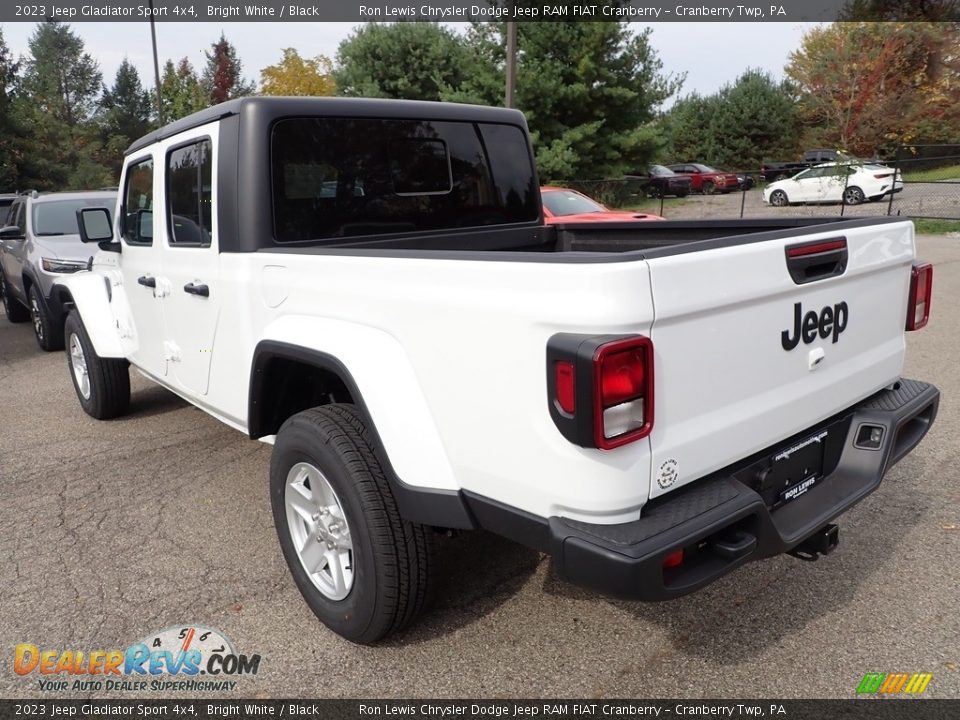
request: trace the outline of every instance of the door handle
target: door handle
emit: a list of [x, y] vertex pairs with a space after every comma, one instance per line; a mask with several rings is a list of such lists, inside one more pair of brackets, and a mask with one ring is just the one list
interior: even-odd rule
[[150, 288], [156, 288], [156, 278], [149, 276], [140, 276], [137, 281], [140, 285]]
[[205, 297], [209, 297], [209, 287], [205, 284], [200, 284], [188, 283], [182, 289], [189, 294]]

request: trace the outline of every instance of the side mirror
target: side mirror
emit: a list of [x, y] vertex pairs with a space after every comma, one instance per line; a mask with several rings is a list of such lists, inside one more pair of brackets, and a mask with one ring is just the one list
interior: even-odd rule
[[152, 241], [153, 237], [153, 211], [146, 209], [136, 210], [137, 237], [139, 241], [144, 242]]
[[13, 225], [0, 228], [0, 240], [16, 240], [25, 238], [23, 234], [18, 226]]
[[81, 241], [85, 243], [93, 243], [108, 242], [113, 239], [112, 221], [109, 209], [102, 207], [85, 207], [77, 210], [77, 222]]

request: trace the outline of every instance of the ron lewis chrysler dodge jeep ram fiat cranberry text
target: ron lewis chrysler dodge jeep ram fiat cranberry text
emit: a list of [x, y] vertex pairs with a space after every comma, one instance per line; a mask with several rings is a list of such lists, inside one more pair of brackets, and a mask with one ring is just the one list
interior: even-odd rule
[[234, 428], [274, 446], [268, 483], [282, 552], [306, 601], [324, 623], [351, 641], [372, 642], [408, 624], [426, 600], [436, 528], [484, 528], [553, 555], [558, 574], [572, 582], [628, 598], [661, 600], [693, 591], [749, 561], [787, 552], [810, 558], [831, 551], [839, 539], [833, 520], [877, 487], [887, 470], [921, 441], [936, 416], [939, 393], [929, 384], [902, 378], [906, 331], [922, 327], [930, 310], [932, 270], [915, 262], [913, 225], [897, 218], [830, 220], [824, 218], [544, 225], [537, 177], [522, 114], [495, 108], [380, 100], [248, 98], [217, 105], [135, 141], [126, 153], [117, 211], [80, 210], [84, 239], [101, 243], [90, 270], [61, 278], [55, 297], [67, 304], [67, 358], [79, 401], [93, 418], [119, 417], [129, 405], [129, 365]]

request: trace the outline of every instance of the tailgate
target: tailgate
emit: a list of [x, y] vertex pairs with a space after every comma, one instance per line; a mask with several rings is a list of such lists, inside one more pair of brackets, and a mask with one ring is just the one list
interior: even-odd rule
[[[648, 257], [656, 318], [651, 333], [655, 354], [655, 422], [651, 438], [651, 499], [794, 435], [877, 391], [900, 377], [905, 349], [904, 327], [914, 249], [912, 222], [812, 231], [797, 230], [751, 243], [749, 236], [716, 242], [714, 248]], [[841, 241], [846, 241], [846, 260], [842, 259]], [[845, 269], [830, 266], [840, 257]]]

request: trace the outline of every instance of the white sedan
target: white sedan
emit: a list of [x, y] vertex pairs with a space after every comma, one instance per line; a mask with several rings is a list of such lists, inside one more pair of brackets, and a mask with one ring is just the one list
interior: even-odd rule
[[763, 191], [764, 202], [779, 207], [795, 203], [843, 203], [855, 206], [868, 200], [877, 200], [889, 194], [902, 191], [903, 183], [899, 170], [878, 164], [848, 164], [829, 163], [809, 168], [792, 177], [769, 184]]

